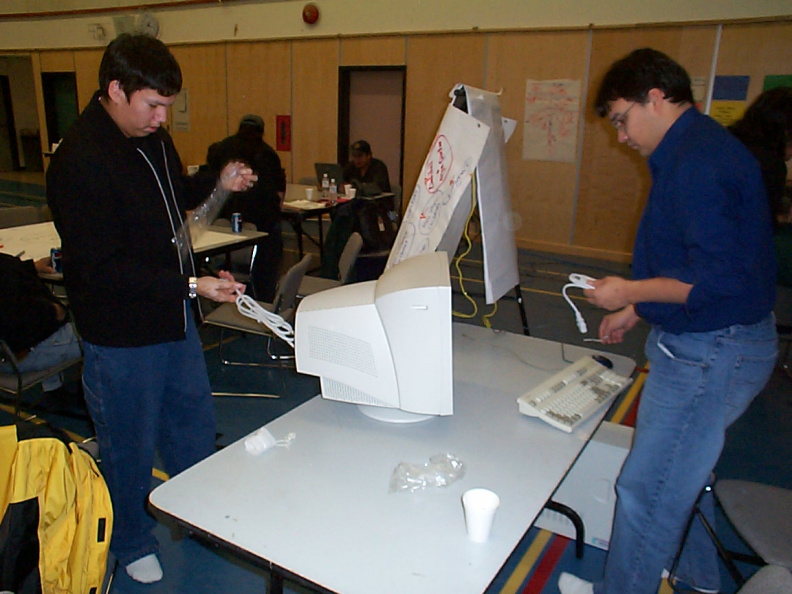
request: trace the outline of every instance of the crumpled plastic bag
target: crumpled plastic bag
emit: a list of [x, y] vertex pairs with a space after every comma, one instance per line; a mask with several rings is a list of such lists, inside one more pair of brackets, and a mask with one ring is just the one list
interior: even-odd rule
[[389, 492], [404, 491], [412, 492], [430, 487], [446, 487], [463, 477], [465, 473], [465, 464], [455, 456], [449, 453], [433, 455], [428, 462], [421, 464], [415, 464], [403, 462], [396, 466], [392, 473], [390, 481]]

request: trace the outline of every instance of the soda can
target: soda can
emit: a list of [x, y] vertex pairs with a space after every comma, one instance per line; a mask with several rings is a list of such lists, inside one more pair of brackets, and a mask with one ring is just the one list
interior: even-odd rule
[[62, 273], [62, 255], [61, 248], [51, 248], [51, 265], [56, 273]]
[[232, 214], [231, 223], [231, 228], [234, 233], [240, 233], [242, 230], [242, 216], [240, 212], [236, 212]]

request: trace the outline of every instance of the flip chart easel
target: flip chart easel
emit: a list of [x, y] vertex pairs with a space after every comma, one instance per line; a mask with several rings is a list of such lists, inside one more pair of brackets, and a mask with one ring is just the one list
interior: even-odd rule
[[451, 101], [444, 116], [421, 171], [387, 263], [387, 268], [409, 257], [429, 251], [446, 251], [452, 259], [461, 238], [471, 203], [471, 175], [475, 175], [476, 201], [480, 214], [486, 303], [493, 304], [511, 289], [515, 290], [525, 335], [530, 334], [519, 285], [519, 273], [505, 154], [506, 137], [497, 94], [458, 83], [450, 93]]

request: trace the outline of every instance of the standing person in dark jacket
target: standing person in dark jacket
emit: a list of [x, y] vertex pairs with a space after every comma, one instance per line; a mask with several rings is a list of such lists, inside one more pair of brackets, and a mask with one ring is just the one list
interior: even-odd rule
[[[6, 342], [17, 358], [21, 372], [44, 370], [65, 361], [81, 356], [80, 340], [68, 318], [66, 307], [47, 287], [37, 274], [54, 272], [49, 257], [35, 261], [31, 260], [22, 261], [17, 257], [0, 253], [0, 338]], [[49, 397], [63, 397], [63, 376], [57, 375], [46, 379], [41, 386]], [[0, 369], [11, 372], [11, 363], [4, 363]]]
[[264, 130], [264, 121], [259, 115], [247, 114], [241, 120], [236, 134], [210, 146], [207, 157], [207, 163], [211, 171], [218, 174], [229, 161], [240, 161], [246, 163], [258, 177], [258, 182], [249, 190], [233, 194], [226, 205], [223, 213], [228, 219], [234, 211], [241, 213], [243, 221], [255, 224], [258, 230], [269, 234], [257, 244], [256, 256], [253, 263], [251, 283], [255, 298], [267, 302], [274, 300], [283, 254], [282, 232], [280, 217], [282, 203], [285, 196], [286, 182], [279, 155], [263, 140]]
[[728, 129], [745, 144], [760, 164], [775, 229], [778, 230], [780, 219], [787, 223], [789, 216], [788, 208], [783, 207], [787, 178], [787, 169], [786, 162], [792, 155], [792, 87], [778, 87], [762, 92], [747, 109], [742, 118]]
[[[191, 300], [199, 295], [217, 301], [234, 301], [234, 293], [245, 289], [227, 273], [197, 278], [192, 252], [181, 240], [186, 208], [196, 206], [203, 197], [182, 172], [182, 165], [169, 134], [160, 127], [183, 84], [179, 65], [163, 43], [146, 35], [122, 35], [108, 45], [99, 68], [99, 90], [61, 142], [47, 171], [47, 196], [62, 243], [64, 282], [84, 345], [83, 387], [102, 453], [102, 469], [113, 501], [114, 517], [111, 550], [133, 580], [146, 583], [160, 580], [163, 572], [157, 557], [158, 543], [151, 531], [156, 522], [145, 511], [156, 449], [169, 475], [176, 474], [214, 452], [215, 422], [213, 403], [204, 356], [191, 309]], [[229, 163], [218, 183], [226, 192], [246, 189], [256, 180], [249, 169]]]

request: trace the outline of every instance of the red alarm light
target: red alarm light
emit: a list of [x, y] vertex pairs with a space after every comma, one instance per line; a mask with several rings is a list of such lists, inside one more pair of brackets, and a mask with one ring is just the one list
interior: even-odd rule
[[313, 3], [309, 3], [304, 6], [302, 13], [302, 17], [305, 23], [312, 25], [318, 21], [319, 17], [319, 10], [317, 6]]

